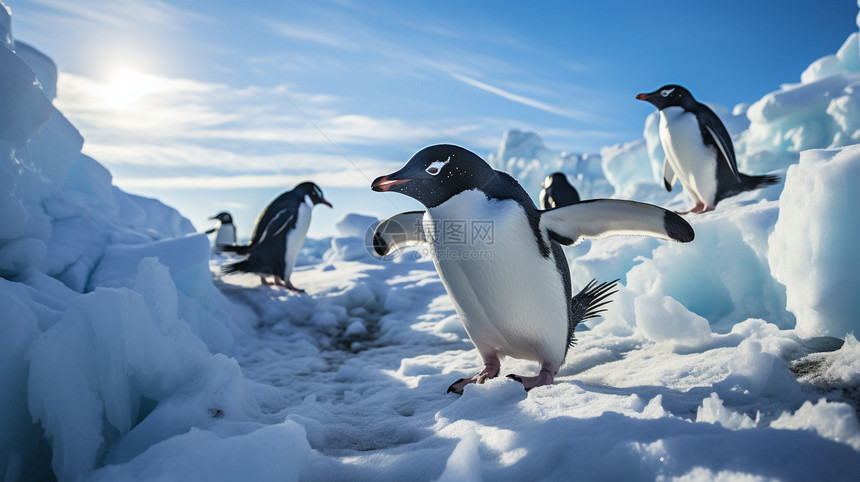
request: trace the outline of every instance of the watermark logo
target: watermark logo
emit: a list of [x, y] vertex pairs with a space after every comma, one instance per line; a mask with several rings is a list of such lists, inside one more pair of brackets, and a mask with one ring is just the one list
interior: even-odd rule
[[403, 223], [395, 219], [390, 219], [378, 225], [374, 224], [369, 226], [365, 234], [365, 245], [369, 253], [376, 258], [388, 261], [398, 258], [409, 248], [415, 247], [408, 252], [416, 259], [426, 259], [434, 257], [438, 260], [460, 260], [464, 261], [492, 259], [493, 254], [492, 247], [495, 241], [494, 221], [490, 220], [468, 220], [462, 219], [426, 220], [421, 217], [415, 217], [413, 222]]

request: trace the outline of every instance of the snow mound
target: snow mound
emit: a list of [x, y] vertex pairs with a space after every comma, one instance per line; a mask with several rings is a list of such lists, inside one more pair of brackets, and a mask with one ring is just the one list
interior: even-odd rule
[[247, 312], [229, 302], [214, 286], [208, 268], [209, 245], [204, 235], [188, 236], [195, 228], [176, 211], [154, 200], [128, 194], [113, 186], [110, 173], [97, 162], [81, 153], [82, 136], [50, 102], [56, 85], [56, 68], [49, 58], [28, 45], [12, 41], [9, 10], [0, 3], [0, 31], [6, 48], [0, 49], [0, 213], [0, 296], [9, 315], [0, 326], [4, 372], [0, 380], [4, 396], [0, 407], [0, 471], [10, 480], [42, 479], [53, 475], [65, 481], [86, 476], [107, 460], [130, 459], [155, 443], [201, 425], [261, 417], [257, 402], [235, 360], [211, 352], [227, 350], [251, 326]]
[[513, 176], [524, 188], [537, 204], [541, 188], [541, 184], [548, 175], [558, 171], [565, 173], [571, 183], [579, 192], [582, 199], [608, 196], [613, 191], [603, 175], [600, 156], [595, 154], [578, 154], [554, 152], [547, 148], [541, 138], [535, 133], [512, 130], [504, 133], [497, 152], [490, 154], [487, 159], [490, 165]]
[[860, 73], [860, 48], [858, 48], [858, 42], [860, 42], [860, 34], [854, 32], [846, 40], [836, 54], [826, 56], [812, 63], [801, 75], [801, 82], [805, 84], [816, 82], [829, 76], [845, 72], [849, 72]]
[[770, 426], [777, 429], [804, 430], [812, 430], [825, 438], [849, 445], [860, 452], [860, 423], [857, 418], [855, 409], [848, 404], [836, 402], [836, 403], [821, 399], [816, 403], [806, 402], [794, 413], [784, 413], [776, 420], [772, 422]]
[[96, 471], [92, 477], [92, 481], [159, 480], [186, 481], [191, 480], [224, 481], [246, 480], [261, 481], [298, 481], [310, 450], [304, 429], [293, 421], [286, 421], [282, 423], [265, 426], [258, 424], [238, 424], [216, 431], [195, 428], [153, 447], [122, 467], [109, 465]]
[[374, 217], [353, 213], [349, 213], [336, 223], [337, 235], [331, 239], [331, 250], [326, 253], [325, 258], [327, 262], [340, 261], [351, 261], [371, 257], [368, 246], [372, 246], [369, 241], [374, 228], [380, 222]]
[[859, 226], [856, 206], [860, 206], [860, 192], [855, 188], [860, 181], [860, 145], [834, 150], [805, 151], [801, 155], [800, 163], [789, 168], [784, 189], [780, 198], [779, 216], [768, 243], [768, 261], [774, 276], [786, 289], [786, 307], [797, 317], [797, 332], [803, 336], [829, 335], [843, 337], [849, 332], [860, 333], [860, 319], [857, 315], [860, 310], [860, 275], [855, 268], [860, 264], [860, 252], [855, 248]]

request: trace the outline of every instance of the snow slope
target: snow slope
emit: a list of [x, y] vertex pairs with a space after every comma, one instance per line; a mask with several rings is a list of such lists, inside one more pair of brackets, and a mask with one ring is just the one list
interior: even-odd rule
[[[741, 170], [752, 173], [777, 172], [786, 182], [724, 201], [714, 213], [690, 217], [697, 239], [686, 246], [643, 238], [611, 238], [567, 248], [575, 289], [591, 279], [621, 278], [623, 284], [605, 317], [585, 325], [553, 385], [524, 392], [519, 384], [503, 378], [468, 387], [462, 397], [444, 393], [453, 380], [476, 373], [480, 362], [433, 268], [417, 248], [387, 263], [369, 257], [364, 236], [376, 220], [356, 214], [345, 215], [331, 241], [308, 240], [293, 279], [307, 296], [261, 286], [254, 277], [221, 277], [219, 267], [229, 259], [211, 254], [208, 240], [174, 209], [115, 189], [109, 173], [96, 161], [81, 154], [82, 137], [52, 104], [57, 70], [46, 56], [12, 38], [9, 11], [0, 12], [0, 213], [0, 300], [6, 312], [0, 320], [0, 470], [6, 480], [445, 480], [681, 479], [686, 480], [854, 480], [860, 468], [860, 345], [856, 340], [860, 278], [856, 249], [860, 138], [858, 35], [851, 35], [836, 55], [816, 61], [795, 83], [730, 111], [715, 106], [735, 136]], [[644, 120], [643, 139], [584, 155], [552, 152], [536, 134], [509, 131], [489, 160], [518, 178], [534, 196], [545, 173], [563, 169], [585, 198], [616, 195], [678, 208], [688, 204], [681, 192], [666, 193], [654, 177], [662, 160], [653, 113]], [[502, 373], [534, 371], [534, 363], [506, 359]]]

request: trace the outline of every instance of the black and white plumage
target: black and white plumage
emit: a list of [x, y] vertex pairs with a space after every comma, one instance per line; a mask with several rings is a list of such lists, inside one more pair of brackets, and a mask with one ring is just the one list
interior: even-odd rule
[[576, 189], [569, 183], [565, 174], [559, 172], [555, 172], [546, 177], [541, 185], [542, 189], [539, 197], [540, 209], [544, 210], [568, 205], [576, 203], [580, 201], [580, 197]]
[[236, 235], [236, 229], [231, 214], [225, 210], [208, 219], [217, 221], [216, 226], [206, 231], [206, 234], [215, 233], [214, 248], [216, 252], [221, 252], [225, 250], [225, 247], [235, 246], [237, 242]]
[[719, 201], [739, 193], [776, 183], [779, 179], [773, 175], [750, 176], [739, 172], [731, 137], [719, 117], [707, 106], [696, 101], [687, 89], [678, 85], [666, 85], [653, 92], [638, 94], [636, 98], [653, 104], [660, 112], [660, 122], [659, 127], [661, 143], [665, 153], [663, 172], [664, 185], [669, 192], [676, 180], [680, 181], [684, 190], [695, 204], [688, 212], [699, 213], [713, 210]]
[[412, 211], [393, 216], [378, 225], [373, 236], [374, 251], [382, 257], [410, 244], [427, 243], [437, 271], [471, 339], [484, 361], [484, 369], [473, 377], [456, 381], [448, 390], [459, 394], [468, 383], [480, 383], [499, 375], [501, 358], [505, 356], [538, 361], [541, 365], [540, 374], [532, 377], [510, 375], [527, 389], [551, 383], [567, 354], [577, 324], [584, 319], [596, 315], [606, 303], [614, 283], [590, 284], [573, 297], [569, 267], [560, 244], [573, 244], [584, 238], [595, 238], [615, 234], [638, 234], [684, 242], [692, 241], [693, 229], [680, 216], [655, 206], [629, 201], [591, 200], [544, 211], [539, 210], [519, 183], [508, 174], [493, 170], [483, 159], [463, 148], [451, 145], [436, 145], [418, 151], [400, 171], [375, 179], [371, 189], [382, 192], [393, 191], [413, 197], [427, 207], [426, 211]]
[[[297, 291], [302, 291], [294, 286], [290, 280], [298, 252], [306, 236], [309, 226], [313, 207], [318, 204], [333, 206], [324, 198], [320, 187], [311, 182], [304, 182], [297, 185], [293, 190], [283, 193], [268, 205], [256, 219], [250, 242], [246, 245], [224, 247], [225, 250], [247, 255], [245, 260], [223, 266], [221, 270], [227, 273], [245, 272], [260, 274], [263, 284], [273, 284]], [[274, 282], [267, 281], [269, 275], [274, 276]]]

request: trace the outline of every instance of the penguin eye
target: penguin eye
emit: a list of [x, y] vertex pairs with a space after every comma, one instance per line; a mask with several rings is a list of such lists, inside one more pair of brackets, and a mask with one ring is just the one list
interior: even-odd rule
[[450, 160], [450, 156], [446, 161], [442, 162], [443, 161], [435, 161], [433, 162], [425, 168], [425, 172], [433, 176], [437, 175], [441, 172], [441, 168], [445, 166]]
[[663, 97], [667, 97], [675, 90], [673, 87], [672, 89], [668, 89], [661, 91], [661, 96]]

